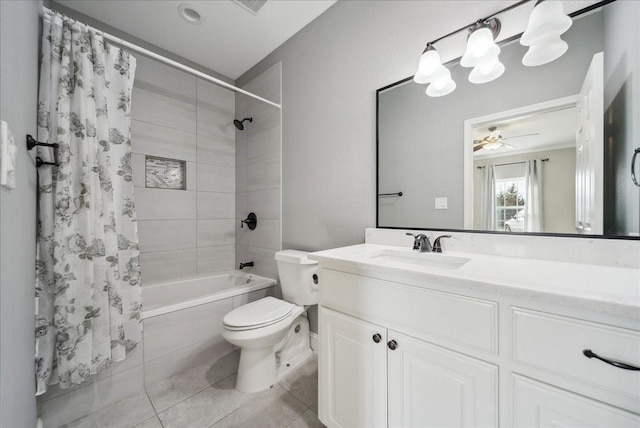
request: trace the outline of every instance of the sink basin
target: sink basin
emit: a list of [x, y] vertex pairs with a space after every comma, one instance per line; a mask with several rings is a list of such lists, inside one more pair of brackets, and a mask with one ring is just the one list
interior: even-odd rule
[[383, 250], [369, 255], [369, 259], [374, 260], [384, 261], [414, 265], [453, 270], [458, 269], [469, 261], [469, 258], [451, 256], [435, 253], [421, 252], [411, 252], [391, 250]]

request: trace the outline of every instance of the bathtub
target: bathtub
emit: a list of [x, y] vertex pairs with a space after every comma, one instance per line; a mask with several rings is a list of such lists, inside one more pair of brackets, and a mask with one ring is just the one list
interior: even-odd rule
[[142, 317], [143, 327], [143, 348], [144, 384], [148, 387], [166, 379], [171, 376], [204, 363], [210, 364], [235, 349], [222, 336], [224, 315], [239, 306], [275, 294], [275, 280], [239, 271], [224, 271], [207, 276], [186, 278], [174, 281], [146, 286], [142, 287], [143, 307]]
[[252, 292], [275, 286], [276, 280], [259, 276], [240, 271], [228, 271], [217, 273], [213, 275], [204, 277], [196, 277], [142, 287], [143, 307], [142, 318], [146, 319], [172, 312]]

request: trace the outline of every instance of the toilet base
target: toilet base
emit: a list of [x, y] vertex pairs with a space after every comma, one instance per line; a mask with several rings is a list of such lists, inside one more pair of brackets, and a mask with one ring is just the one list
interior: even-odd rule
[[304, 363], [313, 353], [310, 347], [309, 332], [309, 325], [307, 317], [303, 314], [296, 318], [289, 328], [286, 336], [276, 346], [258, 349], [241, 348], [240, 361], [236, 383], [236, 390], [247, 393], [254, 393], [263, 391], [268, 389], [289, 373]]

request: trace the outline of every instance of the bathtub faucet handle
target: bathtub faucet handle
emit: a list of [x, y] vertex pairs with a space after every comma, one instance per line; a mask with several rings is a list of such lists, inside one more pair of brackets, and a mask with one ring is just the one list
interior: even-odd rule
[[240, 271], [241, 270], [245, 267], [252, 267], [254, 266], [254, 262], [252, 261], [244, 263], [241, 262], [239, 266]]

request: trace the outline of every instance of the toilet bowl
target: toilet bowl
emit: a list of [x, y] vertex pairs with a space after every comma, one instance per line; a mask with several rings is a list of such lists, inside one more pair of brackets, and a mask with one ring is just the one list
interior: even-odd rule
[[289, 372], [301, 364], [312, 355], [309, 338], [309, 326], [306, 314], [306, 305], [315, 304], [318, 300], [318, 289], [317, 262], [310, 260], [306, 257], [307, 253], [293, 250], [286, 250], [276, 253], [283, 298], [266, 297], [239, 307], [226, 314], [223, 320], [222, 336], [230, 343], [240, 348], [240, 361], [235, 389], [244, 392], [253, 393], [268, 389]]

